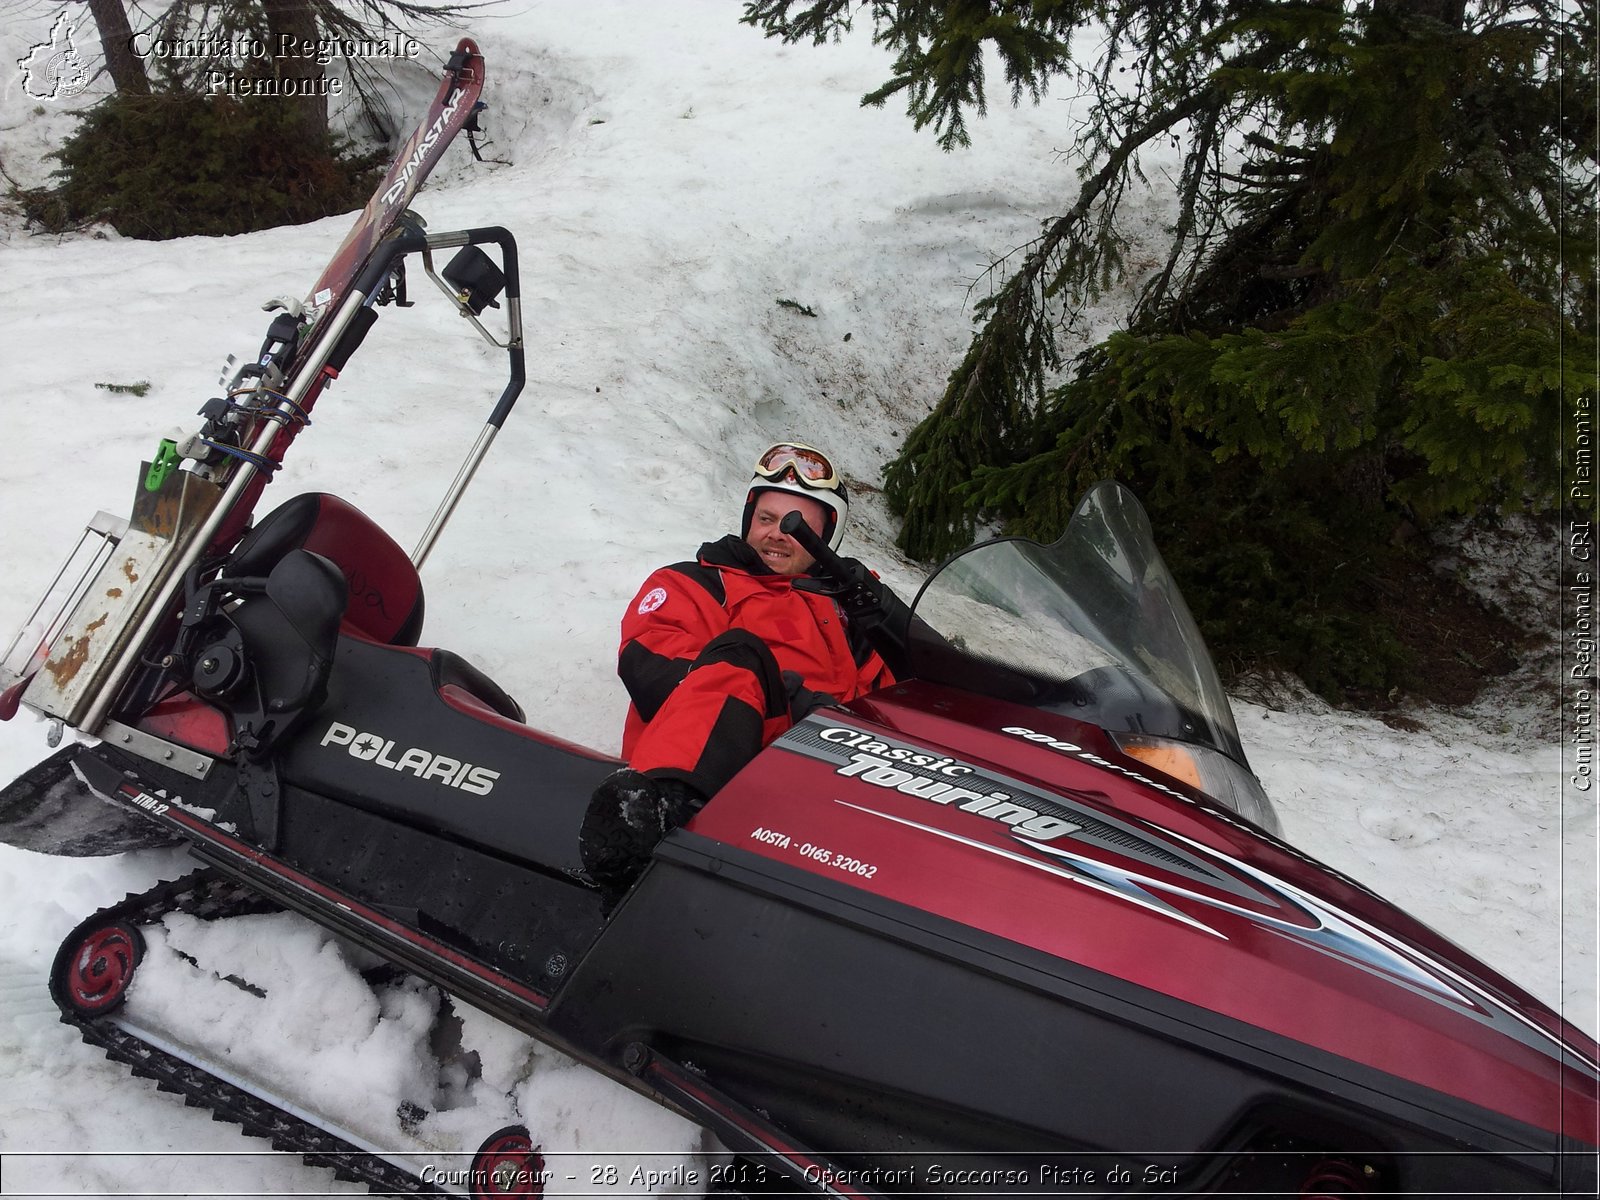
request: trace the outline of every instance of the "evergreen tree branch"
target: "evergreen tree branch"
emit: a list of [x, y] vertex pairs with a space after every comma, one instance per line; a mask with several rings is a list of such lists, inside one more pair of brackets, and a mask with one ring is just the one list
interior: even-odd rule
[[[907, 112], [918, 131], [932, 125], [941, 148], [950, 151], [970, 144], [965, 112], [986, 113], [984, 51], [991, 45], [1001, 62], [1014, 105], [1026, 94], [1036, 103], [1043, 97], [1050, 78], [1073, 65], [1069, 35], [1094, 17], [1099, 6], [1091, 0], [906, 0], [900, 3], [870, 0], [875, 42], [896, 53], [890, 79], [863, 97], [862, 105], [881, 106], [891, 97], [907, 93]], [[740, 20], [790, 44], [808, 40], [816, 45], [838, 38], [853, 26], [850, 0], [816, 0], [797, 7], [793, 0], [748, 0]]]
[[[962, 492], [974, 464], [1009, 460], [1020, 448], [1016, 440], [1034, 409], [1044, 401], [1049, 373], [1062, 366], [1047, 308], [1069, 269], [1079, 279], [1104, 273], [1115, 253], [1110, 224], [1122, 182], [1140, 149], [1184, 122], [1220, 106], [1223, 98], [1216, 89], [1206, 88], [1154, 114], [1124, 139], [1097, 171], [1084, 180], [1077, 200], [1067, 213], [1051, 222], [998, 292], [980, 304], [985, 321], [932, 413], [910, 434], [898, 457], [886, 468], [885, 491], [895, 509], [907, 516], [900, 542], [913, 558], [939, 558], [970, 539], [975, 521]], [[1099, 204], [1112, 210], [1092, 227], [1090, 218]]]
[[[1222, 105], [1218, 96], [1217, 101], [1195, 115], [1196, 128], [1191, 140], [1191, 148], [1185, 158], [1178, 188], [1179, 214], [1173, 230], [1167, 258], [1160, 273], [1144, 287], [1134, 307], [1131, 324], [1141, 324], [1140, 314], [1159, 309], [1169, 297], [1172, 277], [1186, 256], [1189, 260], [1183, 291], [1187, 291], [1199, 264], [1198, 256], [1189, 253], [1205, 200], [1204, 187], [1217, 173], [1215, 159], [1220, 150]], [[1207, 213], [1206, 227], [1199, 239], [1202, 243], [1209, 241], [1220, 215], [1213, 205]]]

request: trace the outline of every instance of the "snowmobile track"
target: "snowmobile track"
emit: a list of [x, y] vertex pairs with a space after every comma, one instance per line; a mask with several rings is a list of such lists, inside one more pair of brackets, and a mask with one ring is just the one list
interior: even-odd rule
[[51, 974], [51, 992], [60, 1010], [60, 1021], [76, 1028], [85, 1042], [102, 1050], [110, 1060], [128, 1067], [134, 1076], [154, 1081], [158, 1089], [182, 1096], [186, 1105], [207, 1109], [215, 1120], [235, 1124], [245, 1135], [268, 1140], [274, 1149], [300, 1154], [308, 1164], [329, 1169], [342, 1181], [366, 1185], [374, 1195], [449, 1195], [377, 1155], [366, 1151], [253, 1094], [143, 1040], [106, 1016], [86, 1017], [74, 1012], [60, 985], [63, 959], [88, 933], [111, 924], [148, 925], [176, 910], [208, 920], [278, 909], [254, 893], [207, 867], [106, 906], [78, 925], [64, 941]]

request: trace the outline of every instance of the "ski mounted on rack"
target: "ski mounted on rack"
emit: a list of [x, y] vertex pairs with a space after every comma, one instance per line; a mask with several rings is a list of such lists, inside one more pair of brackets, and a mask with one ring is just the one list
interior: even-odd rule
[[[91, 521], [50, 588], [0, 661], [0, 720], [14, 715], [20, 703], [88, 734], [100, 734], [117, 699], [149, 673], [142, 651], [199, 584], [199, 576], [249, 525], [256, 501], [322, 394], [377, 320], [376, 306], [404, 299], [404, 258], [420, 251], [428, 272], [488, 339], [509, 352], [512, 380], [417, 553], [420, 563], [522, 387], [523, 351], [514, 241], [506, 230], [485, 228], [430, 236], [407, 207], [459, 132], [476, 133], [486, 64], [475, 42], [464, 37], [446, 62], [438, 92], [305, 301], [275, 300], [265, 307], [278, 310], [257, 355], [234, 375], [225, 393], [199, 410], [205, 424], [180, 444], [166, 440], [140, 471], [130, 518], [124, 520], [102, 512]], [[499, 342], [476, 320], [504, 287], [509, 336]], [[440, 275], [432, 267], [431, 252], [459, 246], [462, 250]], [[499, 244], [504, 258], [499, 268], [478, 248], [483, 243]]]
[[467, 131], [470, 140], [479, 130], [478, 116], [484, 106], [480, 98], [484, 77], [484, 60], [475, 43], [463, 38], [445, 65], [441, 86], [422, 120], [396, 154], [380, 184], [313, 288], [308, 301], [321, 313], [336, 310], [377, 245], [422, 186], [458, 132]]

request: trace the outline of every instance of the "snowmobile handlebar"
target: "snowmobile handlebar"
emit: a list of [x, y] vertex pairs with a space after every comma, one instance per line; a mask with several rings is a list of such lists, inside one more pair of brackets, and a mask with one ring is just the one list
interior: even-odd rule
[[[430, 235], [415, 227], [408, 228], [390, 239], [375, 252], [356, 284], [355, 290], [368, 297], [379, 290], [404, 257], [413, 253], [494, 244], [500, 249], [502, 258], [500, 273], [504, 299], [509, 335], [505, 348], [509, 356], [510, 378], [486, 423], [497, 430], [501, 428], [522, 390], [526, 379], [524, 345], [521, 327], [520, 279], [515, 238], [505, 227], [493, 226]], [[473, 314], [495, 301], [491, 298], [472, 304]]]
[[794, 540], [812, 557], [823, 576], [841, 586], [848, 586], [855, 582], [849, 567], [806, 523], [799, 511], [791, 511], [780, 520], [780, 531]]

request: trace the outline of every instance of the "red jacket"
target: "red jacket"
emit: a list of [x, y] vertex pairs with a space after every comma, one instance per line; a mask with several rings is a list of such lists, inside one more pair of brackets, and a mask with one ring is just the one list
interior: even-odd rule
[[[798, 672], [807, 688], [847, 701], [894, 682], [890, 670], [862, 636], [852, 634], [834, 600], [793, 588], [793, 577], [773, 573], [741, 538], [732, 534], [701, 547], [698, 560], [657, 569], [643, 584], [622, 620], [618, 671], [632, 699], [625, 726], [622, 753], [630, 762], [636, 741], [710, 640], [732, 629], [747, 629], [767, 643], [781, 671]], [[769, 729], [767, 741], [782, 729]]]

